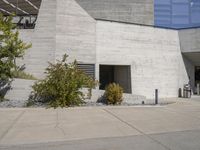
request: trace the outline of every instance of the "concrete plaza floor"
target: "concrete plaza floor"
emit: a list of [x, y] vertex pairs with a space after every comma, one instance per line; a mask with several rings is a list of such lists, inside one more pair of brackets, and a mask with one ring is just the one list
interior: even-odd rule
[[126, 149], [153, 150], [157, 149], [162, 150], [168, 149], [169, 150], [200, 150], [200, 98], [195, 98], [195, 100], [178, 99], [175, 103], [163, 106], [141, 107], [128, 106], [106, 107], [86, 107], [62, 109], [25, 108], [24, 109], [20, 108], [0, 109], [0, 150], [19, 150], [23, 149], [30, 150], [41, 150], [45, 149], [52, 150], [58, 149], [77, 150], [104, 150], [108, 149], [111, 150]]

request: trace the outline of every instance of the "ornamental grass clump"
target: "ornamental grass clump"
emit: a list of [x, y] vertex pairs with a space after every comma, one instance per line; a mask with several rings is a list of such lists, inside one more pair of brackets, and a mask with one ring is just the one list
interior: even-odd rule
[[123, 99], [123, 89], [120, 85], [115, 83], [112, 83], [110, 84], [106, 87], [104, 96], [105, 96], [107, 104], [116, 105], [118, 105], [122, 103]]
[[49, 67], [46, 70], [46, 78], [37, 82], [33, 86], [33, 90], [29, 100], [29, 104], [32, 103], [32, 104], [38, 102], [47, 104], [49, 107], [53, 107], [55, 108], [60, 107], [64, 108], [62, 107], [78, 106], [84, 103], [84, 94], [79, 90], [82, 88], [86, 87], [90, 89], [94, 88], [96, 84], [95, 80], [89, 76], [87, 76], [84, 72], [79, 70], [77, 66], [77, 62], [75, 61], [71, 63], [67, 63], [67, 55], [64, 55], [62, 61], [59, 61], [55, 64], [49, 63]]

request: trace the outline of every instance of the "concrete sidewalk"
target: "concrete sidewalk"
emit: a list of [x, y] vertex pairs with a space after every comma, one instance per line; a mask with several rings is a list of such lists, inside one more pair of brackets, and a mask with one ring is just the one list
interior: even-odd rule
[[[69, 141], [97, 139], [111, 138], [136, 137], [144, 137], [160, 144], [160, 146], [165, 147], [159, 140], [161, 137], [153, 135], [192, 131], [195, 133], [200, 133], [200, 102], [196, 101], [191, 101], [179, 100], [179, 102], [165, 106], [151, 107], [127, 107], [123, 106], [115, 107], [90, 107], [80, 108], [58, 109], [29, 108], [25, 109], [0, 109], [0, 148], [13, 145], [29, 144]], [[200, 149], [200, 145], [196, 146]]]

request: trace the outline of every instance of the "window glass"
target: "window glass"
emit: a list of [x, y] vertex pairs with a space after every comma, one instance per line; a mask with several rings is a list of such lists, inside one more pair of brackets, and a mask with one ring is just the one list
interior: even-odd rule
[[154, 10], [155, 8], [154, 12], [155, 16], [154, 15], [155, 21], [155, 26], [165, 27], [170, 28], [183, 28], [196, 27], [200, 27], [200, 0], [155, 0], [154, 3], [155, 3]]
[[188, 17], [189, 13], [189, 9], [188, 4], [181, 4], [177, 3], [179, 4], [173, 4], [172, 7], [172, 12], [171, 10], [172, 14], [173, 15], [187, 15]]

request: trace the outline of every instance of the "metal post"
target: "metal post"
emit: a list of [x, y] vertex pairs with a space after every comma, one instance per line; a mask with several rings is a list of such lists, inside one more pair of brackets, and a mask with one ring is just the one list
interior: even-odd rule
[[200, 95], [200, 84], [198, 82], [197, 87], [197, 95]]
[[158, 102], [158, 89], [155, 89], [155, 103], [157, 106]]
[[179, 88], [178, 93], [178, 97], [181, 98], [182, 96], [182, 90], [183, 89]]

